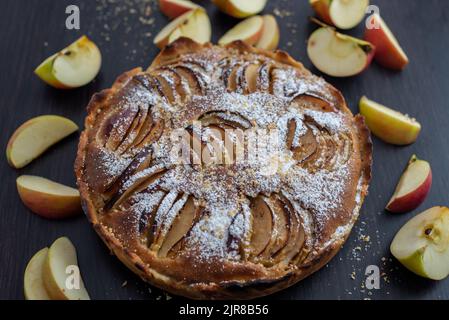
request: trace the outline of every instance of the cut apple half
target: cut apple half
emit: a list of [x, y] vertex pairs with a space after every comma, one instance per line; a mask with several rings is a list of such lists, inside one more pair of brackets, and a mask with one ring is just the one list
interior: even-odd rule
[[332, 28], [326, 26], [318, 29], [309, 37], [307, 50], [308, 55], [315, 67], [322, 72], [328, 75], [336, 77], [347, 77], [357, 75], [366, 69], [370, 64], [375, 51], [375, 47], [368, 42], [339, 33]]
[[414, 155], [409, 162], [407, 167], [401, 178], [393, 195], [386, 208], [388, 211], [398, 213], [408, 212], [417, 208], [426, 198], [430, 190], [432, 183], [432, 173], [430, 164], [426, 161], [420, 160]]
[[181, 37], [187, 37], [201, 44], [211, 41], [211, 25], [210, 20], [205, 10], [201, 8], [197, 8], [197, 9], [189, 11], [178, 17], [161, 30], [154, 40], [154, 43], [161, 49], [165, 47], [165, 46]]
[[237, 40], [243, 41], [251, 45], [255, 44], [260, 38], [262, 34], [264, 23], [264, 19], [260, 16], [255, 16], [246, 19], [242, 21], [235, 26], [227, 32], [220, 38], [218, 43], [221, 45], [225, 45]]
[[277, 48], [279, 43], [280, 37], [280, 30], [276, 18], [272, 15], [263, 15], [263, 29], [259, 41], [254, 45], [258, 48], [266, 50], [273, 50]]
[[395, 70], [402, 70], [408, 65], [409, 59], [390, 29], [381, 17], [377, 14], [373, 14], [369, 19], [367, 25], [364, 38], [375, 45], [377, 50], [376, 49], [375, 59], [381, 66]]
[[56, 88], [63, 89], [68, 89], [77, 88], [86, 85], [96, 77], [100, 70], [102, 62], [101, 52], [94, 42], [93, 42], [85, 36], [83, 36], [66, 48], [45, 60], [35, 71], [36, 75], [40, 77], [46, 83]]
[[80, 195], [78, 190], [52, 181], [41, 177], [24, 175], [17, 178], [17, 187], [19, 195], [25, 206], [35, 213], [45, 218], [55, 219], [59, 219], [71, 217], [80, 214], [82, 211], [80, 199]]
[[22, 168], [28, 164], [47, 150], [51, 146], [78, 130], [78, 126], [72, 121], [66, 118], [54, 115], [46, 115], [44, 116], [40, 116], [27, 121], [18, 128], [11, 137], [8, 143], [6, 151], [7, 159], [10, 165], [15, 168]]
[[195, 9], [200, 7], [200, 6], [190, 1], [186, 0], [160, 0], [159, 3], [160, 8], [161, 12], [167, 16], [168, 18], [173, 19], [178, 17], [187, 12]]
[[445, 278], [449, 275], [449, 208], [445, 207], [434, 207], [416, 216], [409, 221], [401, 228], [392, 241], [390, 248], [392, 255], [396, 258], [409, 270], [420, 276], [434, 280], [441, 280]]
[[43, 248], [34, 255], [30, 260], [25, 270], [24, 277], [24, 294], [26, 300], [51, 300], [51, 299], [46, 290], [43, 280], [42, 276], [43, 272], [43, 268], [48, 252], [48, 248]]
[[79, 272], [76, 250], [71, 241], [66, 236], [58, 239], [51, 245], [46, 258], [43, 269], [43, 277], [45, 286], [48, 293], [53, 300], [91, 300], [84, 285], [82, 278]]
[[324, 21], [341, 29], [351, 29], [358, 25], [363, 19], [367, 8], [369, 4], [369, 0], [310, 0], [310, 4], [319, 17]]
[[372, 133], [384, 141], [391, 144], [398, 145], [408, 145], [416, 141], [421, 131], [421, 124], [414, 119], [395, 110], [389, 108], [373, 101], [365, 97], [362, 97], [359, 104], [360, 112], [365, 118], [366, 123]]
[[236, 18], [244, 18], [260, 13], [265, 7], [268, 0], [213, 0], [213, 3], [224, 13]]

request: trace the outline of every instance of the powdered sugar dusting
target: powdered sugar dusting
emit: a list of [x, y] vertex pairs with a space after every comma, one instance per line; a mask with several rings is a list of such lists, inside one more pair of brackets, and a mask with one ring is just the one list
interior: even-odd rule
[[[316, 158], [315, 170], [306, 167], [301, 160], [296, 159], [291, 148], [306, 148], [303, 138], [310, 129], [321, 149], [326, 149], [326, 142], [320, 134], [321, 129], [325, 129], [335, 145], [343, 143], [339, 134], [350, 132], [347, 115], [340, 111], [330, 112], [311, 110], [295, 105], [294, 98], [299, 95], [319, 92], [325, 98], [332, 99], [324, 81], [313, 76], [301, 75], [292, 67], [274, 68], [275, 62], [260, 63], [259, 87], [262, 91], [243, 95], [241, 89], [229, 93], [220, 77], [226, 67], [239, 65], [238, 78], [244, 77], [244, 67], [249, 63], [241, 61], [228, 61], [212, 67], [208, 61], [196, 60], [187, 55], [183, 65], [196, 73], [204, 94], [191, 96], [188, 101], [170, 103], [165, 99], [159, 99], [145, 92], [133, 101], [128, 99], [124, 107], [147, 98], [151, 107], [149, 111], [154, 120], [163, 120], [166, 126], [159, 139], [151, 145], [154, 151], [152, 165], [130, 176], [122, 187], [124, 191], [163, 170], [163, 174], [147, 188], [157, 187], [166, 192], [141, 193], [131, 198], [135, 213], [153, 212], [157, 206], [155, 224], [162, 227], [162, 233], [166, 232], [191, 195], [199, 200], [204, 208], [204, 214], [191, 229], [184, 241], [185, 250], [194, 249], [198, 254], [195, 258], [201, 260], [214, 258], [241, 261], [242, 248], [249, 244], [251, 233], [251, 218], [250, 199], [259, 195], [283, 194], [300, 217], [306, 233], [311, 235], [315, 224], [324, 225], [334, 218], [346, 188], [345, 180], [350, 176], [350, 164], [335, 161], [332, 165], [326, 166], [325, 160], [339, 157], [326, 157], [322, 154]], [[252, 128], [277, 130], [281, 148], [265, 157], [263, 164], [244, 161], [227, 166], [219, 165], [198, 167], [193, 165], [174, 165], [171, 161], [171, 133], [175, 130], [192, 126], [192, 122], [212, 112], [218, 113], [218, 117], [244, 129]], [[110, 154], [104, 157], [103, 161], [111, 176], [119, 175], [129, 162], [125, 155], [115, 158]], [[291, 146], [287, 146], [288, 125], [292, 120], [296, 124]], [[163, 73], [163, 78], [172, 87], [176, 87], [170, 73]], [[185, 92], [191, 92], [188, 81], [180, 79]], [[267, 175], [267, 169], [274, 161], [277, 165], [276, 169]], [[207, 126], [198, 132], [212, 135]]]

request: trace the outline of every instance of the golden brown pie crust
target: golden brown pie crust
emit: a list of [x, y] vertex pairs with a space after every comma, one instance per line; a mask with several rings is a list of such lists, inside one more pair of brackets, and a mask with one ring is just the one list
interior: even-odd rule
[[[200, 45], [183, 37], [165, 48], [156, 58], [148, 70], [134, 69], [120, 76], [111, 88], [94, 95], [88, 107], [85, 129], [80, 138], [75, 170], [85, 212], [99, 235], [118, 258], [144, 280], [171, 293], [197, 299], [249, 299], [270, 294], [293, 285], [324, 266], [338, 251], [351, 231], [367, 192], [371, 174], [371, 144], [369, 132], [361, 116], [353, 116], [339, 91], [320, 78], [314, 76], [286, 53], [281, 51], [270, 52], [256, 49], [237, 41], [225, 47]], [[169, 166], [155, 150], [163, 150], [168, 142], [164, 138], [170, 131], [181, 127], [188, 128], [193, 120], [214, 128], [278, 127], [284, 132], [286, 167], [269, 178], [260, 175], [259, 168], [220, 166], [213, 169], [202, 166]]]

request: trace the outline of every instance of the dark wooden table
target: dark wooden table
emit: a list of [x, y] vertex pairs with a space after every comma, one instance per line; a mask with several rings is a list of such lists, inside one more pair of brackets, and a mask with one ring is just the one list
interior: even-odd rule
[[[374, 139], [374, 177], [360, 219], [345, 246], [329, 265], [296, 286], [270, 297], [278, 299], [449, 299], [449, 280], [434, 282], [420, 278], [405, 270], [389, 253], [389, 245], [396, 231], [415, 214], [435, 205], [449, 205], [449, 129], [448, 125], [449, 115], [449, 1], [443, 0], [412, 1], [400, 0], [373, 0], [409, 55], [411, 62], [407, 69], [400, 73], [391, 72], [374, 64], [368, 71], [357, 77], [345, 79], [326, 78], [343, 92], [353, 112], [358, 112], [358, 100], [364, 95], [416, 117], [423, 124], [423, 131], [418, 141], [410, 147], [398, 148]], [[93, 93], [109, 86], [119, 74], [136, 66], [147, 66], [159, 51], [151, 42], [155, 34], [168, 22], [158, 11], [155, 1], [133, 0], [2, 0], [0, 6], [0, 107], [1, 149], [5, 151], [8, 138], [20, 124], [32, 117], [44, 114], [58, 114], [72, 119], [82, 126], [87, 102]], [[22, 204], [16, 191], [15, 180], [19, 174], [40, 175], [70, 185], [75, 185], [73, 169], [78, 137], [74, 135], [57, 145], [39, 159], [22, 170], [15, 170], [9, 167], [4, 156], [0, 162], [2, 187], [0, 195], [0, 299], [23, 299], [23, 275], [26, 263], [37, 250], [49, 245], [59, 236], [68, 236], [76, 245], [83, 278], [93, 299], [167, 299], [162, 292], [143, 283], [111, 255], [92, 229], [84, 216], [67, 221], [49, 221], [32, 214]], [[101, 48], [104, 59], [102, 70], [95, 82], [83, 88], [71, 91], [58, 91], [47, 86], [33, 75], [34, 68], [46, 57], [70, 43], [83, 34], [89, 35]], [[434, 174], [434, 181], [430, 195], [422, 206], [412, 213], [400, 215], [389, 214], [383, 210], [408, 160], [413, 153], [431, 162]], [[277, 14], [282, 31], [281, 47], [316, 73], [306, 55], [306, 41], [314, 26], [306, 19], [313, 13], [305, 0], [270, 0], [265, 12]], [[220, 13], [207, 1], [203, 0], [213, 21], [213, 41], [237, 21]], [[367, 290], [363, 288], [367, 265], [378, 265], [383, 273], [380, 290]], [[65, 7], [70, 4], [77, 4], [81, 10], [81, 30], [75, 31], [65, 29]], [[364, 30], [361, 26], [349, 33], [361, 36]], [[150, 3], [151, 14], [146, 16], [145, 4]]]

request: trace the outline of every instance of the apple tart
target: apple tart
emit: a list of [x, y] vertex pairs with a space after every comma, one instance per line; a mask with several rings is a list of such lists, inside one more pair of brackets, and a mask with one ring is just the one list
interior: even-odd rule
[[[89, 105], [84, 131], [81, 135], [75, 169], [85, 212], [99, 235], [118, 258], [144, 280], [171, 293], [198, 299], [248, 299], [267, 295], [292, 285], [319, 269], [333, 257], [347, 238], [357, 218], [369, 184], [371, 172], [371, 143], [369, 133], [361, 116], [353, 116], [339, 91], [320, 78], [313, 75], [285, 52], [259, 50], [238, 41], [224, 47], [209, 44], [201, 45], [182, 37], [164, 49], [146, 71], [135, 69], [120, 76], [111, 88], [94, 95]], [[270, 129], [276, 133], [278, 143], [275, 152], [267, 153], [263, 161], [246, 161], [248, 139], [239, 140], [234, 133], [255, 130]], [[207, 136], [217, 142], [226, 158], [235, 148], [235, 141], [243, 141], [240, 161], [215, 161], [218, 157], [208, 157], [201, 153], [211, 150]], [[183, 130], [186, 146], [198, 145], [180, 162], [173, 161], [174, 131]], [[224, 140], [232, 141], [230, 149]]]

